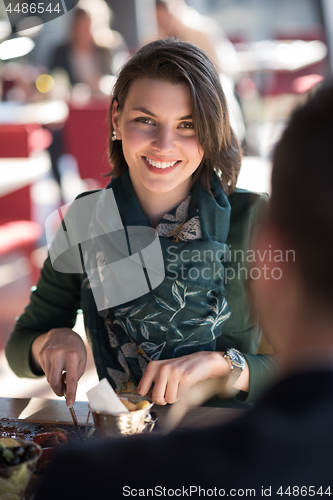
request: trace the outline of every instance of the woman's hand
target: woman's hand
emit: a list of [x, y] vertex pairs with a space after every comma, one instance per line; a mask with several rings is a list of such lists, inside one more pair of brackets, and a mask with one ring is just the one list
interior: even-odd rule
[[74, 405], [77, 386], [78, 381], [83, 374], [85, 370], [87, 358], [87, 352], [83, 341], [77, 333], [68, 328], [59, 328], [51, 330], [47, 333], [36, 338], [32, 346], [32, 359], [35, 371], [40, 367], [43, 371], [50, 386], [57, 396], [64, 396], [62, 372], [66, 370], [66, 404], [69, 406]]
[[146, 395], [154, 382], [154, 387], [151, 394], [153, 401], [158, 404], [163, 405], [176, 402], [186, 390], [198, 382], [210, 378], [224, 377], [229, 375], [231, 367], [228, 361], [224, 358], [222, 353], [211, 351], [203, 351], [172, 359], [157, 361], [151, 361], [148, 365], [146, 370], [137, 388], [137, 394]]

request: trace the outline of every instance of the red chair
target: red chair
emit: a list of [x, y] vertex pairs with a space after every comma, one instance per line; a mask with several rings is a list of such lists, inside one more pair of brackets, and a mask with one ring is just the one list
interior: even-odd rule
[[[42, 233], [42, 229], [37, 223], [32, 220], [32, 210], [30, 192], [30, 186], [25, 186], [0, 198], [0, 258], [10, 254], [15, 250], [21, 250], [29, 259], [32, 266], [34, 279], [38, 279], [39, 271], [31, 260], [31, 255]], [[37, 124], [10, 124], [6, 125], [0, 125], [0, 158], [28, 158], [33, 150], [38, 146], [35, 139], [38, 135], [42, 140], [43, 136], [41, 126]]]
[[34, 148], [33, 141], [34, 132], [41, 130], [41, 126], [37, 124], [5, 124], [0, 126], [0, 157], [4, 158], [8, 157], [15, 158], [29, 157]]
[[[30, 186], [28, 185], [0, 197], [0, 257], [2, 268], [11, 269], [8, 279], [4, 278], [2, 282], [1, 296], [0, 349], [4, 348], [13, 325], [15, 316], [22, 310], [28, 296], [28, 289], [37, 282], [40, 271], [32, 257], [43, 231], [42, 227], [32, 219], [32, 206], [30, 194]], [[37, 124], [11, 124], [7, 125], [0, 125], [0, 158], [28, 158], [35, 149], [41, 150], [46, 148], [50, 140], [50, 133]], [[25, 257], [29, 262], [22, 274], [22, 268], [19, 263], [20, 257]]]
[[69, 114], [63, 130], [63, 136], [65, 152], [74, 156], [78, 163], [78, 169], [82, 179], [93, 179], [97, 182], [99, 187], [105, 187], [110, 179], [102, 176], [111, 169], [108, 159], [108, 131], [107, 116], [109, 105], [109, 99], [100, 101], [94, 101], [88, 104], [79, 106], [80, 105], [69, 104]]
[[[12, 268], [10, 275], [10, 281], [3, 281], [4, 277], [2, 273], [2, 278], [0, 324], [0, 350], [4, 348], [9, 337], [9, 334], [13, 326], [15, 317], [22, 309], [27, 300], [29, 287], [37, 282], [40, 271], [35, 264], [31, 257], [33, 252], [36, 248], [36, 243], [41, 236], [42, 231], [39, 225], [32, 221], [26, 220], [21, 220], [4, 223], [0, 225], [0, 261], [6, 269], [6, 264], [10, 264]], [[30, 264], [22, 274], [22, 265], [18, 261], [22, 256], [28, 258]]]

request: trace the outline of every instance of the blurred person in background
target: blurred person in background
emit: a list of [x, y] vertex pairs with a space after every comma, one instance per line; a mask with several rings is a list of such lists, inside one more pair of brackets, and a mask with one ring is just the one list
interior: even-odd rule
[[[261, 257], [255, 263], [262, 271], [253, 286], [260, 322], [281, 357], [282, 365], [281, 379], [260, 399], [255, 408], [229, 424], [202, 430], [177, 432], [167, 436], [134, 436], [129, 439], [105, 440], [59, 454], [51, 465], [36, 499], [62, 500], [133, 496], [190, 496], [194, 498], [209, 496], [256, 496], [273, 498], [298, 497], [330, 498], [332, 494], [333, 444], [333, 267], [332, 258], [333, 236], [333, 201], [332, 194], [333, 176], [331, 144], [333, 133], [333, 86], [320, 93], [304, 107], [295, 112], [274, 153], [271, 197], [268, 213], [258, 233], [254, 248]], [[280, 279], [267, 278], [267, 272], [278, 264], [269, 255], [290, 250], [295, 250], [296, 259], [279, 261]]]
[[50, 70], [61, 69], [65, 70], [72, 86], [78, 83], [83, 83], [88, 84], [94, 94], [100, 93], [99, 83], [102, 76], [107, 75], [116, 74], [129, 55], [124, 41], [119, 32], [109, 29], [110, 17], [110, 11], [106, 3], [102, 0], [95, 0], [92, 2], [80, 2], [80, 7], [74, 10], [71, 25], [69, 32], [69, 41], [57, 47], [53, 55], [50, 60]]
[[219, 71], [223, 87], [227, 100], [229, 108], [231, 124], [238, 138], [242, 143], [245, 138], [245, 125], [241, 109], [234, 93], [234, 87], [238, 80], [241, 70], [241, 66], [236, 51], [224, 32], [221, 26], [211, 18], [200, 14], [196, 9], [187, 5], [184, 0], [156, 0], [156, 14], [158, 30], [157, 38], [173, 37], [180, 40], [186, 41], [198, 46], [205, 51], [216, 65]]
[[[69, 41], [57, 47], [51, 59], [49, 70], [55, 79], [56, 85], [64, 82], [63, 73], [72, 92], [73, 99], [83, 99], [85, 103], [89, 97], [107, 99], [100, 82], [104, 76], [111, 76], [107, 87], [111, 89], [112, 85], [111, 75], [116, 74], [129, 56], [125, 42], [119, 32], [110, 29], [111, 12], [104, 0], [82, 0], [79, 7], [74, 9], [69, 32]], [[61, 166], [67, 162], [59, 163], [64, 151], [63, 127], [56, 126], [52, 128], [53, 136], [53, 142], [49, 148], [54, 176], [61, 186], [64, 174]], [[61, 190], [64, 201], [68, 201], [64, 196], [64, 190], [62, 186]], [[76, 179], [79, 186], [80, 179]]]
[[219, 70], [237, 79], [240, 69], [240, 64], [238, 60], [236, 51], [219, 24], [211, 18], [200, 14], [197, 10], [192, 7], [187, 5], [184, 0], [156, 0], [156, 12], [158, 28], [158, 35], [160, 38], [169, 37], [174, 37], [195, 44], [204, 50], [211, 58], [217, 66]]

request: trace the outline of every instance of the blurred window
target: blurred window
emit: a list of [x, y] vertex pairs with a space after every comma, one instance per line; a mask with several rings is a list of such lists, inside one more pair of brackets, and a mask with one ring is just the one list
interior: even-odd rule
[[255, 41], [285, 36], [295, 39], [303, 34], [308, 40], [312, 35], [313, 39], [323, 39], [323, 18], [321, 2], [317, 0], [186, 0], [188, 4], [196, 8], [200, 13], [213, 17], [223, 28], [231, 40], [237, 42]]

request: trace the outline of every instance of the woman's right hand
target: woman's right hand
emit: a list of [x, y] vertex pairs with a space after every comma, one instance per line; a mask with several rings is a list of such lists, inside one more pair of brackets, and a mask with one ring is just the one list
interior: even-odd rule
[[82, 339], [77, 333], [68, 328], [58, 328], [50, 330], [48, 333], [43, 334], [36, 338], [32, 345], [32, 358], [34, 369], [42, 369], [50, 386], [57, 396], [64, 396], [63, 379], [62, 374], [66, 370], [66, 403], [69, 407], [74, 404], [75, 400], [77, 385], [78, 381], [85, 371], [87, 356], [86, 348]]

